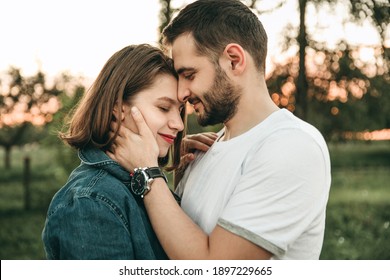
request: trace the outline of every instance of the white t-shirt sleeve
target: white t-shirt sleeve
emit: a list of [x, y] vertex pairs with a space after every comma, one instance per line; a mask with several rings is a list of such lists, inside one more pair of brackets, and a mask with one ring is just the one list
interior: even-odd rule
[[328, 196], [329, 172], [325, 153], [315, 140], [303, 131], [294, 129], [277, 132], [271, 137], [257, 150], [251, 151], [243, 165], [241, 178], [218, 221], [218, 225], [256, 244], [277, 256], [282, 256], [287, 250], [290, 244], [294, 242], [305, 231], [309, 229], [314, 233], [322, 234], [324, 226], [319, 216], [323, 215]]

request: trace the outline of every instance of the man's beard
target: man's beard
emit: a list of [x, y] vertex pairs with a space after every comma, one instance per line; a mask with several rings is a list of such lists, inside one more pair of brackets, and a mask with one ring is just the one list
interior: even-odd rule
[[216, 76], [213, 84], [209, 90], [203, 94], [204, 104], [204, 110], [203, 114], [197, 114], [197, 120], [200, 125], [203, 126], [213, 125], [221, 123], [225, 123], [231, 119], [235, 115], [241, 94], [241, 90], [233, 86], [230, 82], [225, 72], [218, 66], [216, 69]]

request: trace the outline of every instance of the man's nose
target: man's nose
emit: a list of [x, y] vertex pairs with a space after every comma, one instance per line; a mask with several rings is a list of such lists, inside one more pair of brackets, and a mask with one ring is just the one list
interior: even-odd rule
[[179, 80], [178, 91], [178, 100], [181, 102], [185, 103], [188, 99], [190, 96], [190, 91], [184, 82], [180, 82]]

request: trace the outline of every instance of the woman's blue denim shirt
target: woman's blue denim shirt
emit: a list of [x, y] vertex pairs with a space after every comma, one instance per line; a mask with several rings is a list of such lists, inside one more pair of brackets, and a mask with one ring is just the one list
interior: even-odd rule
[[94, 148], [89, 148], [78, 151], [81, 163], [71, 174], [66, 184], [55, 194], [49, 207], [42, 237], [47, 259], [136, 259], [140, 260], [153, 259], [166, 259], [167, 257], [153, 231], [141, 198], [133, 196], [129, 189], [130, 177], [129, 173], [116, 162], [112, 160], [101, 150]]

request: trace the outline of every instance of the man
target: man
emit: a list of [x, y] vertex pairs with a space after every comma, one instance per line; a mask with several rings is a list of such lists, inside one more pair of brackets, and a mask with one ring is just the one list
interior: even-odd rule
[[[265, 63], [267, 48], [267, 36], [258, 18], [239, 0], [199, 0], [185, 7], [163, 32], [166, 44], [170, 49], [179, 78], [178, 96], [180, 101], [187, 101], [193, 106], [200, 125], [224, 124], [224, 128], [218, 133], [219, 137], [207, 152], [198, 152], [194, 161], [190, 163], [176, 191], [182, 198], [181, 209], [172, 197], [165, 181], [160, 178], [153, 179], [148, 183], [139, 181], [140, 171], [136, 170], [133, 187], [142, 193], [147, 211], [155, 231], [167, 255], [172, 259], [318, 259], [321, 251], [325, 224], [325, 213], [330, 185], [330, 161], [327, 146], [322, 136], [314, 127], [292, 115], [289, 111], [277, 107], [269, 96], [265, 80]], [[118, 141], [113, 157], [130, 170], [142, 166], [157, 167], [156, 145], [138, 109], [133, 107], [133, 117], [138, 127], [138, 133], [121, 130], [122, 137]], [[132, 154], [138, 150], [139, 156], [126, 159], [126, 150], [130, 149]], [[148, 180], [150, 176], [142, 175], [143, 180]]]

